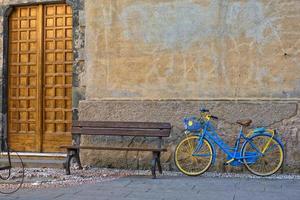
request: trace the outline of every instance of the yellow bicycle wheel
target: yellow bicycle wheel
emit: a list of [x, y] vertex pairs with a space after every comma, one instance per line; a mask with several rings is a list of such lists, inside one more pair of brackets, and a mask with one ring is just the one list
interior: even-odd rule
[[210, 143], [204, 138], [203, 139], [203, 143], [201, 147], [198, 151], [195, 152], [196, 146], [197, 148], [199, 136], [188, 136], [179, 143], [176, 148], [174, 157], [177, 168], [183, 173], [190, 176], [196, 176], [201, 174], [208, 170], [211, 165], [213, 156], [213, 151]]
[[245, 158], [244, 163], [247, 169], [252, 173], [259, 176], [267, 176], [271, 175], [275, 173], [279, 170], [283, 163], [283, 148], [279, 141], [275, 138], [270, 135], [265, 134], [261, 134], [253, 137], [248, 141], [247, 141], [242, 149], [242, 155], [245, 156], [253, 154], [253, 153], [257, 155], [262, 154], [255, 158], [254, 157], [250, 158]]

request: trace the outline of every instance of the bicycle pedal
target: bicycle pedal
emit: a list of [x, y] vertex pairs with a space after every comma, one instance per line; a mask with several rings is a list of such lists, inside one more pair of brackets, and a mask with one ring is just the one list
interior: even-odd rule
[[228, 165], [235, 160], [234, 159], [233, 157], [232, 159], [228, 160], [222, 164], [225, 166]]

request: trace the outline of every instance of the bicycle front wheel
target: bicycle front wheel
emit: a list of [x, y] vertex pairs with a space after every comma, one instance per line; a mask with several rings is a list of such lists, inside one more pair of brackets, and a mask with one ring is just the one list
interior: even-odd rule
[[279, 170], [283, 163], [283, 148], [278, 139], [267, 134], [261, 134], [254, 136], [249, 140], [245, 144], [242, 149], [242, 154], [244, 158], [243, 160], [246, 167], [250, 172], [256, 175], [261, 176], [269, 176], [275, 173]]
[[174, 157], [177, 168], [183, 173], [189, 176], [196, 176], [201, 174], [208, 170], [211, 165], [213, 156], [213, 151], [211, 145], [207, 139], [203, 138], [203, 142], [201, 148], [199, 149], [195, 149], [198, 145], [199, 136], [188, 136], [179, 143], [176, 148]]

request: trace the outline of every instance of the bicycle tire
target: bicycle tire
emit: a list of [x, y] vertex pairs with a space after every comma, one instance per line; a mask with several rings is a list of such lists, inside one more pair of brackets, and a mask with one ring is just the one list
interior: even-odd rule
[[[253, 136], [247, 141], [244, 144], [241, 151], [243, 156], [244, 157], [252, 152], [253, 155], [258, 153], [258, 154], [263, 154], [251, 159], [249, 158], [244, 158], [243, 161], [248, 171], [258, 176], [269, 176], [275, 174], [281, 167], [283, 163], [284, 157], [284, 152], [283, 147], [279, 140], [275, 137], [269, 134], [258, 134]], [[258, 150], [261, 152], [259, 153]]]
[[[207, 171], [210, 167], [212, 163], [213, 157], [213, 149], [210, 143], [207, 139], [203, 138], [203, 142], [202, 146], [199, 151], [196, 152], [197, 155], [202, 155], [204, 156], [196, 156], [192, 155], [196, 146], [198, 142], [199, 136], [189, 136], [185, 138], [177, 145], [175, 152], [174, 159], [176, 167], [183, 173], [189, 176], [197, 176], [202, 174]], [[186, 147], [187, 144], [190, 147], [187, 151]], [[188, 167], [193, 164], [192, 168]], [[206, 159], [201, 159], [203, 158], [208, 158]], [[187, 161], [188, 162], [183, 162], [183, 161]], [[206, 153], [208, 156], [204, 154]]]
[[[0, 170], [0, 193], [5, 194], [11, 194], [17, 192], [22, 186], [24, 182], [25, 172], [24, 168], [24, 164], [20, 155], [16, 152], [9, 151], [5, 151], [0, 153], [0, 160], [6, 164], [10, 163], [9, 162], [9, 155], [10, 157], [13, 155], [11, 166], [11, 168], [3, 170]], [[7, 161], [4, 160], [7, 159]]]

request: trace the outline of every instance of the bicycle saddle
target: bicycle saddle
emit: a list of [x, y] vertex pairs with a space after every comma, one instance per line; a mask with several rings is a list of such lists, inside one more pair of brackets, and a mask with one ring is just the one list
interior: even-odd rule
[[240, 125], [248, 127], [246, 126], [249, 126], [252, 122], [252, 120], [250, 119], [245, 119], [241, 120], [238, 120], [236, 123]]

